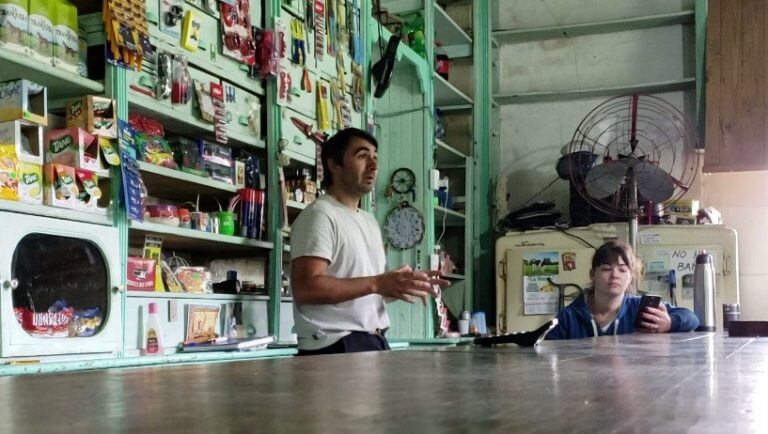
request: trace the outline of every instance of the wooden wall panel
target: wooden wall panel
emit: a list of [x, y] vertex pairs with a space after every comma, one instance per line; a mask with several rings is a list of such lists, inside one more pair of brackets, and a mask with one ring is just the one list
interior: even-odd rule
[[768, 131], [768, 113], [766, 109], [768, 86], [767, 66], [768, 56], [768, 34], [764, 28], [768, 15], [768, 8], [764, 0], [710, 0], [707, 28], [707, 106], [705, 142], [706, 147], [704, 172], [768, 170]]

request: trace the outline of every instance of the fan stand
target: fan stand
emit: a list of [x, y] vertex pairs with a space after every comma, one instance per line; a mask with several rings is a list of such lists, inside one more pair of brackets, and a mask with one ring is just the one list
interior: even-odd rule
[[636, 252], [638, 227], [638, 216], [639, 212], [638, 207], [637, 180], [633, 168], [629, 168], [629, 205], [630, 217], [628, 222], [629, 230], [628, 240], [633, 252]]

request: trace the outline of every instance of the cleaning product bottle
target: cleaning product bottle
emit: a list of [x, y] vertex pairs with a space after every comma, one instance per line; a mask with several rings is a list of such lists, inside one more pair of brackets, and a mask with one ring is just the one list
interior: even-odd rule
[[149, 312], [147, 324], [145, 331], [144, 346], [141, 354], [145, 355], [156, 356], [164, 354], [163, 337], [157, 312], [157, 304], [154, 302], [150, 302], [148, 306], [148, 312]]

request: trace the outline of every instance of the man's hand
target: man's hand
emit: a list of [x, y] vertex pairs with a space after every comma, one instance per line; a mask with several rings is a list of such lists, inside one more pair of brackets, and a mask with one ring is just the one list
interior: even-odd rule
[[388, 297], [405, 301], [411, 303], [420, 298], [425, 306], [427, 300], [430, 295], [435, 295], [436, 291], [434, 285], [445, 287], [450, 285], [450, 282], [441, 278], [441, 273], [437, 271], [414, 271], [410, 266], [406, 265], [398, 269], [376, 276], [376, 283], [374, 287], [374, 293], [381, 295], [383, 297]]
[[665, 333], [671, 330], [672, 321], [667, 312], [666, 306], [662, 302], [658, 308], [646, 307], [645, 310], [638, 313], [641, 317], [641, 326], [640, 331], [648, 333]]

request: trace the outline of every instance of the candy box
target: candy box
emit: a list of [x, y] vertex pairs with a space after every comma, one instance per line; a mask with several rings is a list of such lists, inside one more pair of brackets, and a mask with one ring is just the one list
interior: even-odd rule
[[67, 102], [65, 109], [67, 125], [69, 127], [79, 127], [91, 134], [111, 138], [117, 138], [117, 126], [115, 105], [115, 101], [109, 98], [88, 95], [78, 99]]
[[0, 122], [19, 120], [24, 120], [41, 125], [46, 126], [48, 121], [47, 116], [47, 88], [26, 80], [13, 80], [0, 83]]

